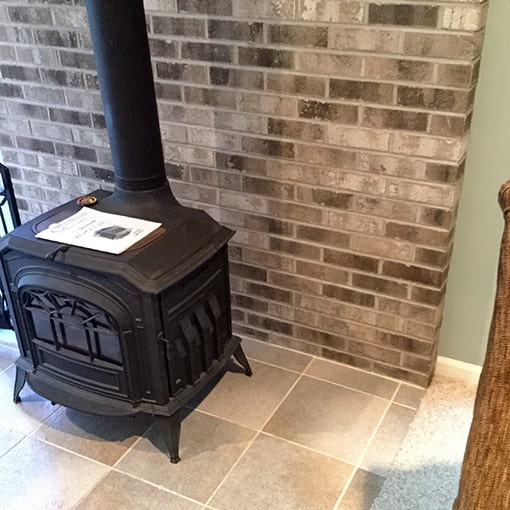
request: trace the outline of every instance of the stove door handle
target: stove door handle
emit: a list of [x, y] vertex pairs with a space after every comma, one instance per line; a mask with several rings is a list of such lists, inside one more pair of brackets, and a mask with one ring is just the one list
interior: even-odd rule
[[71, 249], [71, 245], [67, 244], [62, 244], [52, 251], [46, 254], [45, 257], [46, 260], [53, 261], [58, 253], [60, 252], [65, 253], [70, 247]]

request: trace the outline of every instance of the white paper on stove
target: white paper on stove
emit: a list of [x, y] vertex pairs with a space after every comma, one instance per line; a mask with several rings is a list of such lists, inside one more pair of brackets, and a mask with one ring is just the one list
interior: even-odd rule
[[35, 235], [39, 238], [114, 254], [120, 254], [160, 227], [161, 223], [153, 222], [135, 218], [101, 212], [96, 210], [84, 207], [73, 215], [57, 223], [53, 223], [46, 229]]

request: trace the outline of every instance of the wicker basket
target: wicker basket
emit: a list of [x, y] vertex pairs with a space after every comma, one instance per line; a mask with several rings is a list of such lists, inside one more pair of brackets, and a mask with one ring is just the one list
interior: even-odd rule
[[481, 375], [476, 398], [472, 423], [463, 462], [458, 494], [453, 506], [453, 510], [510, 510], [510, 504], [510, 180], [500, 188], [498, 199], [505, 218], [505, 227], [501, 243], [496, 296], [486, 356]]

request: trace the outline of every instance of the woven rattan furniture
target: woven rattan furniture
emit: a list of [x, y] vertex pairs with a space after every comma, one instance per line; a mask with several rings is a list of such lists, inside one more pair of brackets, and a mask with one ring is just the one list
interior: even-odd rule
[[510, 510], [510, 504], [510, 180], [500, 188], [498, 199], [505, 217], [505, 226], [501, 244], [495, 303], [486, 356], [482, 370], [475, 403], [473, 418], [463, 463], [458, 495], [453, 507], [454, 510]]

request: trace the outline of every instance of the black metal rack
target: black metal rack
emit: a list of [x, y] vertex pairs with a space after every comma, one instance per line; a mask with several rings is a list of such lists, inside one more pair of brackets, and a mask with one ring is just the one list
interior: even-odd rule
[[[0, 238], [15, 228], [21, 225], [21, 222], [13, 188], [9, 170], [6, 166], [0, 163]], [[12, 329], [9, 312], [3, 290], [0, 285], [0, 329]]]

